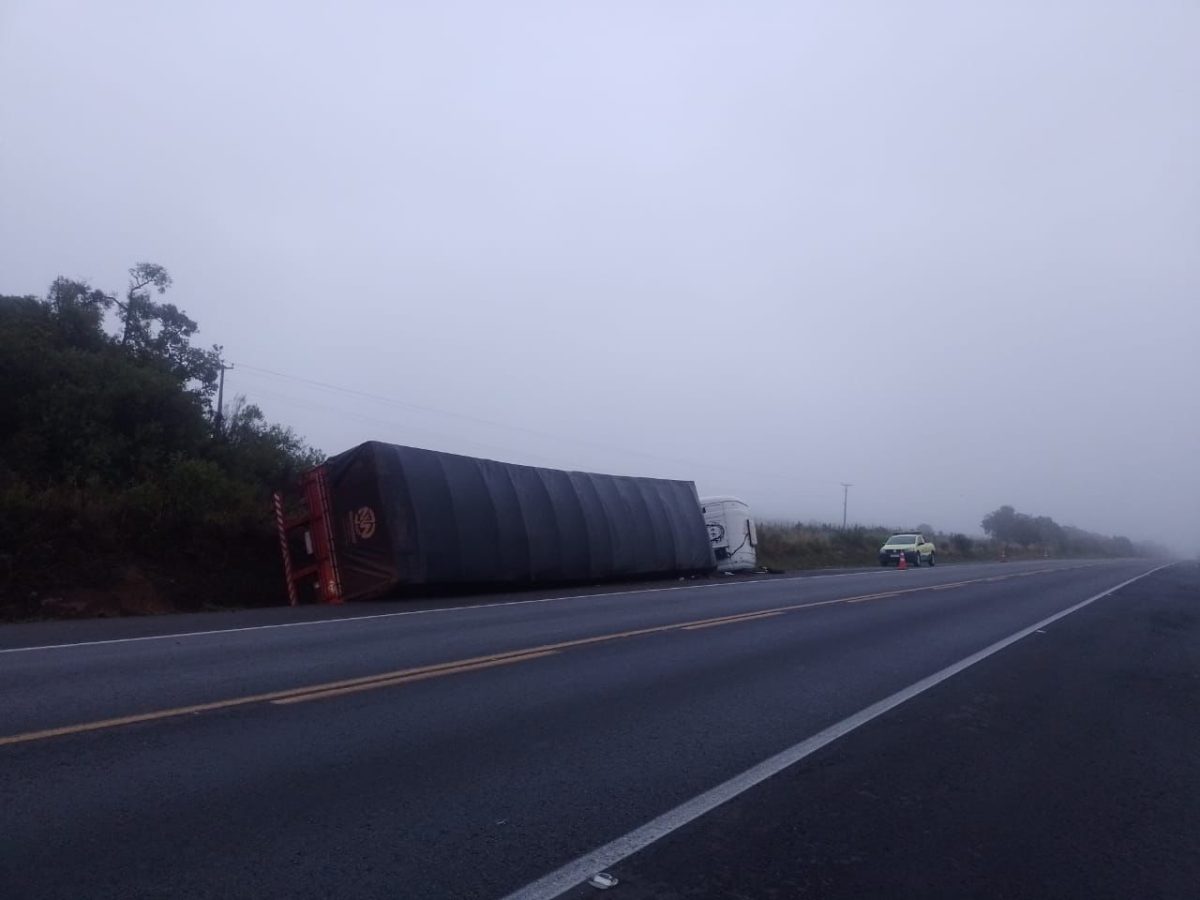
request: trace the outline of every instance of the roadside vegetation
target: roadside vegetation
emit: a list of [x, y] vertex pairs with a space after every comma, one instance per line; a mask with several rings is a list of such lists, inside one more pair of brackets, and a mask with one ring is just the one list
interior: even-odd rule
[[757, 523], [759, 563], [772, 568], [789, 569], [878, 565], [878, 550], [890, 535], [909, 531], [922, 533], [936, 545], [938, 562], [995, 560], [1000, 559], [1077, 558], [1164, 557], [1171, 555], [1166, 549], [1156, 544], [1135, 542], [1123, 536], [1109, 537], [1069, 526], [1062, 526], [1045, 516], [1035, 517], [1016, 512], [1012, 506], [1004, 506], [984, 517], [980, 524], [985, 536], [941, 532], [925, 523], [913, 527], [853, 526], [845, 529], [831, 524], [768, 521]]
[[180, 309], [160, 299], [171, 287], [171, 276], [160, 266], [144, 262], [130, 269], [130, 281], [121, 297], [63, 277], [53, 282], [45, 298], [0, 296], [0, 617], [14, 618], [84, 614], [142, 613], [225, 604], [276, 603], [284, 596], [269, 503], [270, 492], [321, 457], [290, 430], [265, 421], [260, 409], [237, 400], [221, 418], [214, 404], [221, 364], [220, 347], [203, 348], [192, 343], [199, 326]]
[[[222, 366], [221, 347], [196, 345], [197, 323], [164, 298], [173, 280], [162, 266], [144, 262], [132, 267], [123, 294], [107, 293], [84, 282], [59, 277], [43, 297], [0, 296], [0, 618], [135, 614], [220, 606], [281, 604], [285, 594], [271, 512], [270, 492], [294, 482], [298, 472], [323, 458], [288, 427], [268, 423], [259, 409], [237, 398], [222, 411], [215, 400]], [[983, 518], [987, 538], [941, 533], [924, 524], [915, 528], [933, 537], [941, 561], [997, 559], [1003, 548], [1009, 557], [1157, 555], [1161, 549], [1063, 526], [1046, 517], [1023, 515], [1007, 505]], [[763, 522], [758, 528], [761, 563], [783, 569], [876, 564], [878, 548], [895, 529]]]

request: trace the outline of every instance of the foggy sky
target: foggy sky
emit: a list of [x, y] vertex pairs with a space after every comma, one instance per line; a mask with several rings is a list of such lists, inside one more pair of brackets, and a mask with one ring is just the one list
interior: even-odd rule
[[[841, 520], [841, 481], [849, 481], [852, 521], [978, 532], [981, 515], [1003, 503], [1093, 530], [1166, 540], [1183, 552], [1200, 546], [1200, 306], [1200, 7], [1193, 2], [699, 3], [107, 3], [0, 0], [0, 294], [42, 293], [60, 273], [121, 291], [128, 266], [145, 259], [166, 265], [177, 283], [170, 295], [236, 366], [226, 384], [330, 454], [371, 438], [533, 464], [694, 479], [702, 492], [741, 495], [765, 518]], [[249, 365], [385, 397], [384, 403], [254, 371]]]

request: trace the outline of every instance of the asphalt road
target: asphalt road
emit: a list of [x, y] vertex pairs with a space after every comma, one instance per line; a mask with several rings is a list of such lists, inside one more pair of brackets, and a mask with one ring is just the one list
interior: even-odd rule
[[[174, 620], [86, 622], [0, 628], [0, 897], [501, 897], [694, 802], [695, 798], [982, 650], [1154, 568], [1134, 562], [1018, 563], [675, 585], [568, 595], [516, 595], [464, 607], [381, 605], [346, 611], [284, 610], [188, 621]], [[1044, 817], [1072, 803], [1073, 825], [1115, 814], [1094, 872], [1133, 870], [1125, 896], [1174, 896], [1171, 883], [1120, 863], [1126, 842], [1135, 850], [1160, 840], [1160, 862], [1180, 841], [1154, 831], [1168, 826], [1197, 844], [1195, 767], [1178, 751], [1123, 747], [1116, 738], [1135, 725], [1148, 744], [1200, 738], [1196, 718], [1173, 721], [1181, 709], [1200, 710], [1196, 570], [1181, 565], [1151, 574], [958, 672], [700, 817], [678, 819], [662, 840], [610, 865], [623, 880], [610, 896], [864, 896], [901, 871], [905, 885], [934, 884], [943, 848], [934, 839], [1005, 815], [1030, 816], [1051, 839]], [[1019, 841], [979, 866], [951, 866], [961, 896], [1044, 896], [1018, 878], [1009, 892], [981, 878], [1027, 862]], [[1106, 787], [1079, 801], [1057, 776], [1079, 771], [1079, 746], [1091, 746]], [[1087, 677], [1101, 658], [1122, 688]], [[859, 863], [838, 895], [840, 854]], [[888, 789], [899, 793], [903, 815], [887, 825]], [[964, 708], [961, 691], [1004, 700]], [[803, 822], [809, 844], [790, 843], [797, 830], [780, 822]], [[917, 798], [930, 787], [937, 802], [927, 810]]]
[[[1164, 570], [1049, 626], [931, 689], [611, 868], [624, 900], [700, 898], [959, 898], [969, 897], [1090, 898], [1193, 898], [1200, 895], [1200, 781], [1195, 757], [1200, 741], [1200, 569], [1195, 564]], [[569, 895], [578, 899], [596, 894], [586, 887]]]

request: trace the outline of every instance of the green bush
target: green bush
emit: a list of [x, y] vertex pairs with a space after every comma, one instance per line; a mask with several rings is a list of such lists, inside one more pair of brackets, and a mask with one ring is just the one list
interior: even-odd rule
[[[153, 596], [158, 608], [281, 602], [284, 592], [270, 510], [270, 494], [321, 458], [289, 429], [267, 423], [258, 409], [238, 402], [220, 427], [212, 400], [219, 366], [218, 348], [200, 350], [189, 343], [198, 326], [173, 305], [152, 301], [151, 291], [163, 292], [171, 281], [161, 266], [135, 265], [124, 302], [75, 281], [55, 280], [46, 299], [0, 296], [0, 616], [46, 615], [46, 600], [69, 595], [87, 596], [90, 612], [122, 609], [126, 595]], [[116, 308], [119, 334], [104, 331], [105, 315]]]

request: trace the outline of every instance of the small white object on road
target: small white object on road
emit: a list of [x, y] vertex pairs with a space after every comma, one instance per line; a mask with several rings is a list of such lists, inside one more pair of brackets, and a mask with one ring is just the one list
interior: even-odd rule
[[605, 890], [618, 885], [618, 879], [614, 876], [608, 873], [598, 873], [589, 880], [588, 884], [598, 889]]

